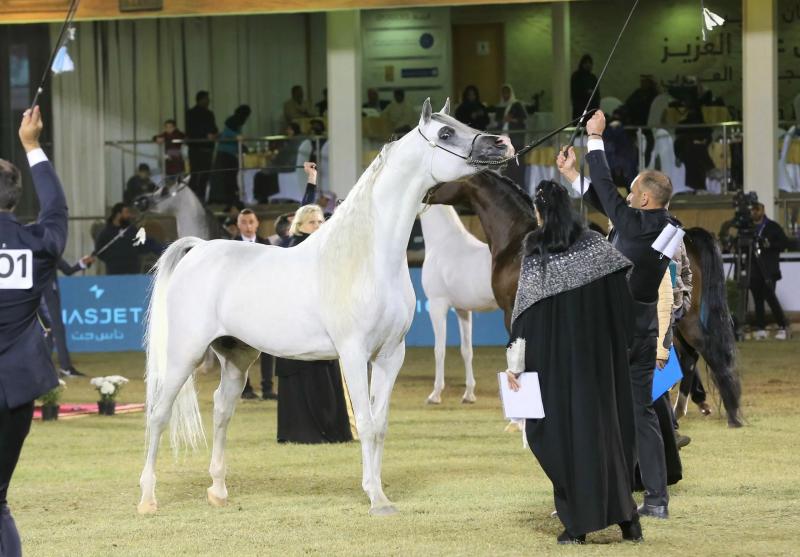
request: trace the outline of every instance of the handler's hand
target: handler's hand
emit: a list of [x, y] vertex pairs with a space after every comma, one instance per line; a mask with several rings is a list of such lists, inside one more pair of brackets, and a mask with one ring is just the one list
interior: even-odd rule
[[606, 126], [605, 114], [601, 110], [597, 110], [586, 124], [586, 128], [587, 134], [595, 134], [602, 135]]
[[561, 147], [560, 146], [557, 157], [556, 162], [559, 172], [568, 180], [572, 182], [580, 176], [577, 170], [576, 154], [573, 147], [566, 148], [567, 154], [564, 154], [565, 148]]
[[34, 150], [40, 148], [39, 137], [43, 128], [43, 123], [41, 117], [39, 106], [37, 104], [33, 109], [29, 109], [24, 112], [22, 121], [19, 130], [19, 136], [26, 153]]
[[658, 369], [664, 369], [667, 363], [667, 360], [663, 359], [657, 359], [656, 361], [656, 365]]
[[306, 174], [308, 183], [316, 185], [317, 177], [317, 170], [316, 163], [310, 162], [304, 162], [303, 167]]
[[509, 387], [512, 391], [516, 392], [520, 390], [521, 386], [516, 375], [512, 372], [506, 369], [506, 373], [508, 381]]

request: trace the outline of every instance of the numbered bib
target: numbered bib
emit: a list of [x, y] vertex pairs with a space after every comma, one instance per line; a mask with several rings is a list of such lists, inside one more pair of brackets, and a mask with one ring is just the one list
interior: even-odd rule
[[30, 289], [33, 285], [33, 255], [31, 249], [0, 249], [0, 289]]

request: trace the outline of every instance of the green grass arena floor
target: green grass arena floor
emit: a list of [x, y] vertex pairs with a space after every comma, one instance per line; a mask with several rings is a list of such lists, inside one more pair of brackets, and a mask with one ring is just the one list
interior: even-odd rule
[[[276, 441], [276, 402], [247, 401], [239, 404], [230, 428], [227, 457], [230, 501], [226, 508], [211, 508], [206, 501], [210, 448], [174, 459], [164, 436], [157, 471], [158, 514], [137, 516], [138, 480], [144, 457], [144, 414], [81, 418], [53, 423], [34, 423], [10, 490], [9, 502], [22, 535], [26, 556], [318, 555], [755, 555], [800, 555], [800, 340], [751, 342], [740, 345], [740, 370], [744, 385], [743, 407], [749, 425], [739, 430], [728, 429], [717, 413], [704, 419], [693, 404], [680, 429], [693, 440], [682, 452], [685, 479], [671, 489], [670, 521], [643, 520], [645, 543], [640, 546], [621, 544], [617, 527], [589, 535], [586, 547], [559, 547], [554, 542], [561, 523], [548, 517], [553, 508], [551, 487], [529, 450], [522, 450], [520, 434], [504, 433], [495, 374], [505, 364], [502, 348], [478, 348], [475, 352], [478, 403], [469, 406], [460, 404], [465, 379], [458, 349], [447, 350], [447, 387], [441, 407], [424, 405], [433, 381], [433, 349], [409, 349], [392, 401], [383, 472], [386, 493], [401, 512], [391, 517], [368, 517], [368, 501], [361, 489], [360, 444], [330, 446], [279, 446]], [[74, 355], [75, 366], [91, 375], [122, 374], [132, 379], [119, 398], [123, 403], [144, 401], [143, 353]], [[198, 386], [207, 435], [211, 418], [211, 398], [219, 376], [215, 373], [200, 376]], [[63, 401], [90, 402], [97, 399], [88, 378], [71, 378]]]

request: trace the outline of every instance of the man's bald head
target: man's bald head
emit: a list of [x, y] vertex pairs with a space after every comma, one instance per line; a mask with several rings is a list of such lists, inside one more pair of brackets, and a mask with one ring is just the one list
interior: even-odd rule
[[631, 192], [628, 197], [628, 202], [631, 207], [641, 209], [660, 209], [666, 207], [671, 199], [673, 190], [671, 181], [666, 175], [661, 172], [654, 170], [645, 170], [636, 177], [631, 188]]

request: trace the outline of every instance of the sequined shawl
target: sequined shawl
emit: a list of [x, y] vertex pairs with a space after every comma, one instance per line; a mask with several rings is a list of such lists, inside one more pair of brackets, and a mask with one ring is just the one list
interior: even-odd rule
[[[593, 231], [586, 231], [567, 251], [547, 255], [545, 267], [539, 254], [525, 256], [521, 266], [518, 288], [512, 318], [512, 324], [521, 313], [534, 304], [544, 299], [588, 284], [602, 277], [620, 270], [632, 267], [632, 263], [618, 251], [601, 235]], [[524, 241], [527, 246], [530, 237]], [[531, 251], [525, 247], [525, 252]]]

